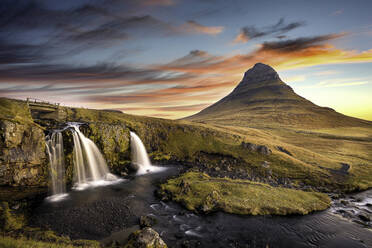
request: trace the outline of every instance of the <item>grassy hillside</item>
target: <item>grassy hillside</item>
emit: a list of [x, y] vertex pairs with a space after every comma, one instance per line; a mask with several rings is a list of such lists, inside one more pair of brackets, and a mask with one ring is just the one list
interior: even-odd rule
[[[226, 171], [231, 176], [262, 181], [273, 184], [286, 182], [295, 187], [310, 185], [323, 190], [330, 190], [339, 189], [343, 191], [348, 191], [372, 187], [372, 175], [371, 160], [372, 156], [371, 129], [363, 127], [358, 128], [322, 129], [305, 130], [289, 128], [255, 128], [232, 125], [207, 124], [184, 121], [178, 121], [124, 114], [110, 111], [63, 107], [64, 119], [55, 120], [59, 123], [71, 121], [85, 122], [89, 124], [85, 132], [102, 150], [110, 166], [116, 172], [120, 172], [130, 161], [129, 130], [135, 131], [143, 141], [153, 161], [173, 163], [177, 161], [195, 166], [203, 165], [204, 169], [212, 171], [218, 166], [222, 177]], [[8, 109], [21, 109], [9, 112], [8, 116], [15, 116], [24, 122], [32, 122], [27, 105], [23, 102], [4, 99], [1, 106]], [[242, 146], [242, 142], [247, 142], [268, 147], [273, 152], [269, 155], [248, 150]], [[351, 167], [345, 172], [343, 164], [347, 164]], [[72, 157], [66, 156], [72, 163]], [[226, 160], [225, 164], [221, 164], [221, 160]], [[67, 170], [71, 174], [73, 170]]]
[[4, 98], [0, 98], [0, 119], [3, 120], [15, 121], [21, 124], [34, 124], [30, 111], [26, 103], [27, 102]]
[[[320, 107], [298, 95], [287, 85], [281, 80], [275, 70], [269, 66], [261, 64], [257, 64], [246, 72], [243, 79], [231, 93], [219, 101], [196, 114], [184, 119], [196, 123], [200, 123], [219, 130], [227, 130], [231, 133], [244, 137], [248, 142], [266, 145], [273, 150], [273, 155], [278, 157], [295, 166], [288, 169], [282, 166], [273, 168], [277, 173], [309, 183], [320, 178], [321, 182], [339, 187], [345, 190], [364, 189], [372, 187], [372, 122], [343, 115], [329, 108]], [[313, 177], [307, 181], [306, 177]]]

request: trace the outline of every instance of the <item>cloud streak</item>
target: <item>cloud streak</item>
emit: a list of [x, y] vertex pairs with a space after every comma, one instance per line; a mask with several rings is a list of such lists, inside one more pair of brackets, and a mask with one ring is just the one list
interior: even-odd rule
[[238, 35], [234, 38], [234, 43], [245, 43], [249, 41], [250, 40], [266, 36], [274, 35], [278, 35], [279, 37], [284, 38], [284, 34], [292, 30], [305, 25], [305, 23], [303, 22], [299, 22], [285, 23], [285, 22], [284, 18], [282, 18], [275, 24], [267, 27], [261, 28], [260, 29], [254, 26], [246, 26], [242, 28], [241, 29]]

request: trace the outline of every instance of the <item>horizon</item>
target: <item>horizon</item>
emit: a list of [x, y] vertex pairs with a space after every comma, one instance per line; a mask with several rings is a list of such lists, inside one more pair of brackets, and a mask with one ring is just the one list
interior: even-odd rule
[[[0, 96], [24, 100], [28, 97], [60, 103], [66, 106], [96, 109], [115, 109], [130, 114], [176, 119], [192, 115], [211, 105], [230, 93], [240, 83], [245, 71], [260, 61], [274, 68], [285, 83], [292, 87], [297, 94], [322, 107], [329, 107], [343, 114], [372, 121], [372, 73], [371, 69], [372, 57], [372, 22], [369, 11], [372, 7], [372, 2], [353, 4], [348, 1], [330, 2], [314, 2], [284, 1], [288, 4], [271, 1], [258, 2], [232, 1], [228, 3], [218, 0], [206, 1], [154, 0], [128, 1], [122, 2], [111, 0], [47, 1], [4, 1], [0, 3], [0, 24], [2, 28], [0, 32]], [[266, 10], [268, 3], [275, 12]]]

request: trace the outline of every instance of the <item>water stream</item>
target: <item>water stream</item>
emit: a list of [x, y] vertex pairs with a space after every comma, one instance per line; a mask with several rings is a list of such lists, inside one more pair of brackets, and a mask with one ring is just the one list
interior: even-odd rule
[[201, 247], [205, 248], [230, 247], [281, 247], [285, 248], [296, 247], [335, 247], [339, 248], [372, 247], [372, 232], [358, 224], [334, 214], [329, 210], [318, 212], [304, 216], [240, 216], [220, 212], [207, 215], [199, 215], [186, 210], [178, 204], [170, 202], [163, 202], [154, 195], [157, 183], [181, 173], [181, 167], [169, 167], [169, 169], [162, 172], [143, 175], [117, 184], [81, 191], [73, 191], [68, 199], [58, 202], [45, 202], [35, 210], [33, 225], [49, 227], [58, 233], [67, 235], [74, 239], [82, 238], [100, 240], [106, 245], [115, 240], [124, 245], [128, 233], [138, 228], [138, 220], [141, 215], [153, 215], [158, 221], [154, 228], [161, 236], [169, 247]]
[[[356, 216], [360, 215], [362, 210], [370, 213], [371, 207], [370, 200], [372, 191], [366, 191], [350, 197], [345, 204], [341, 198], [331, 209], [303, 216], [240, 216], [220, 212], [207, 215], [199, 215], [186, 210], [178, 204], [170, 202], [165, 203], [159, 200], [154, 194], [157, 184], [182, 172], [182, 166], [171, 167], [167, 170], [163, 167], [158, 167], [151, 165], [145, 147], [140, 139], [134, 132], [130, 133], [131, 137], [132, 163], [138, 167], [137, 177], [132, 177], [128, 180], [118, 180], [116, 176], [110, 174], [104, 158], [95, 144], [83, 135], [78, 124], [68, 124], [73, 131], [74, 149], [74, 189], [85, 189], [84, 191], [76, 190], [69, 192], [69, 197], [62, 201], [47, 201], [36, 207], [31, 224], [39, 227], [50, 228], [59, 234], [66, 235], [74, 239], [92, 239], [99, 240], [104, 244], [109, 244], [114, 241], [124, 245], [129, 233], [138, 228], [139, 216], [150, 215], [158, 220], [157, 224], [153, 227], [170, 247], [287, 247], [335, 247], [339, 248], [366, 247], [372, 247], [372, 235], [371, 230], [364, 228], [357, 221], [351, 222], [335, 212], [345, 211], [345, 207], [352, 208], [348, 213]], [[56, 196], [66, 193], [63, 177], [64, 173], [63, 159], [63, 145], [61, 132], [54, 132], [47, 141], [48, 153], [51, 161], [52, 191]], [[88, 187], [94, 185], [107, 185], [104, 187]]]
[[165, 169], [166, 168], [161, 167], [153, 166], [150, 161], [145, 147], [143, 143], [136, 133], [130, 131], [131, 141], [132, 165], [133, 164], [137, 169], [137, 175], [141, 175], [149, 173], [159, 172]]
[[110, 173], [105, 160], [102, 155], [98, 148], [93, 141], [83, 135], [79, 128], [79, 124], [75, 123], [69, 123], [68, 127], [72, 128], [73, 132], [72, 132], [74, 144], [73, 156], [74, 162], [74, 185], [73, 189], [80, 190], [84, 189], [90, 186], [94, 186], [105, 185], [113, 182], [119, 180], [116, 176]]
[[53, 201], [61, 199], [67, 196], [66, 192], [65, 175], [64, 152], [63, 144], [62, 131], [61, 130], [57, 130], [47, 136], [46, 145], [46, 149], [48, 154], [50, 165], [50, 175], [51, 183], [50, 187], [52, 195], [47, 199]]

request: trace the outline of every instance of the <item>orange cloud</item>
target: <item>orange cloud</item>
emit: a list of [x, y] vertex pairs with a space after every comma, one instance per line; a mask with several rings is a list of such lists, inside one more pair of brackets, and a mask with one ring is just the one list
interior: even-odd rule
[[[290, 40], [263, 43], [253, 52], [243, 55], [237, 55], [229, 57], [222, 57], [207, 55], [201, 52], [191, 54], [176, 61], [157, 68], [193, 73], [211, 73], [234, 74], [243, 72], [257, 62], [261, 62], [269, 64], [279, 69], [288, 69], [318, 65], [342, 63], [353, 63], [372, 62], [372, 49], [366, 51], [360, 52], [352, 50], [346, 50], [338, 49], [331, 45], [324, 42], [346, 36], [345, 32], [340, 34], [336, 34]], [[184, 61], [183, 65], [180, 61]]]
[[234, 43], [245, 43], [249, 41], [249, 37], [242, 32], [240, 32], [236, 37], [233, 42]]
[[205, 26], [194, 21], [190, 20], [191, 21], [188, 21], [184, 24], [179, 27], [186, 32], [191, 33], [198, 33], [212, 35], [216, 35], [222, 32], [224, 28], [225, 27], [219, 26]]

